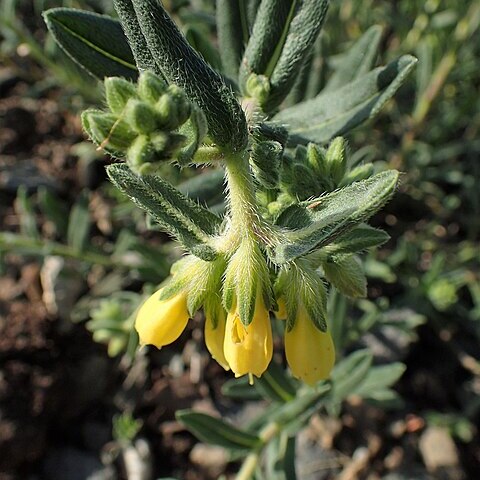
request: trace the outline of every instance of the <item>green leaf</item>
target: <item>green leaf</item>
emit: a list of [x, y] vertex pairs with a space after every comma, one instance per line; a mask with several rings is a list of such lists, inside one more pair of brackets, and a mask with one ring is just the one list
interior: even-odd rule
[[269, 76], [267, 70], [270, 63], [279, 53], [276, 54], [276, 50], [282, 48], [288, 26], [288, 22], [295, 6], [296, 0], [262, 0], [259, 6], [252, 32], [245, 51], [240, 67], [239, 78], [239, 82], [244, 93], [247, 80], [251, 73], [260, 74], [265, 74]]
[[341, 59], [336, 61], [334, 67], [334, 72], [328, 81], [322, 92], [333, 91], [343, 86], [360, 77], [370, 71], [374, 64], [382, 33], [382, 26], [374, 25], [367, 30], [346, 53], [342, 55]]
[[385, 231], [371, 227], [367, 225], [361, 225], [354, 228], [346, 234], [339, 237], [335, 242], [330, 244], [324, 248], [325, 252], [332, 256], [351, 253], [357, 253], [369, 248], [379, 246], [388, 241], [390, 237]]
[[77, 63], [92, 75], [101, 80], [105, 77], [112, 76], [119, 76], [134, 80], [138, 77], [138, 73], [132, 53], [119, 22], [107, 16], [68, 8], [54, 8], [44, 12], [44, 18], [48, 28], [61, 48]]
[[316, 39], [323, 25], [329, 5], [329, 0], [304, 0], [299, 3], [288, 29], [288, 33], [283, 47], [270, 79], [271, 91], [267, 103], [266, 108], [271, 111], [283, 101], [291, 89], [299, 72], [307, 54], [312, 49]]
[[206, 36], [205, 29], [200, 28], [203, 27], [196, 24], [186, 26], [184, 33], [186, 38], [189, 43], [205, 60], [211, 67], [218, 71], [222, 71], [221, 57], [211, 41], [209, 33]]
[[296, 480], [295, 465], [295, 448], [296, 438], [281, 434], [272, 439], [267, 445], [265, 449], [265, 469], [266, 477], [270, 480]]
[[227, 381], [223, 384], [221, 389], [222, 395], [235, 399], [242, 400], [261, 400], [262, 396], [254, 386], [249, 384], [249, 380], [247, 376], [245, 376], [238, 379], [232, 379]]
[[255, 387], [264, 398], [283, 403], [292, 400], [295, 396], [296, 390], [295, 386], [290, 378], [286, 376], [285, 372], [279, 365], [274, 362], [271, 362], [266, 372], [264, 372], [260, 378], [255, 380]]
[[348, 297], [355, 298], [365, 298], [367, 295], [367, 280], [363, 269], [362, 264], [358, 258], [352, 255], [343, 255], [322, 263], [325, 276], [330, 283], [337, 288], [340, 292]]
[[286, 209], [280, 216], [276, 223], [282, 225], [286, 218], [292, 217], [291, 209], [302, 219], [303, 224], [308, 218], [311, 224], [298, 230], [285, 232], [286, 241], [277, 245], [270, 253], [272, 260], [277, 264], [282, 264], [329, 244], [337, 238], [353, 229], [357, 225], [365, 221], [382, 207], [391, 197], [395, 190], [399, 174], [396, 170], [382, 172], [366, 180], [357, 182], [340, 190]]
[[329, 396], [334, 404], [338, 404], [356, 391], [356, 390], [362, 383], [366, 379], [370, 369], [373, 358], [372, 353], [368, 350], [359, 350], [354, 352], [337, 364], [334, 369], [331, 376], [332, 387]]
[[226, 75], [235, 80], [237, 79], [238, 71], [244, 48], [244, 42], [248, 33], [247, 21], [244, 9], [244, 2], [233, 2], [230, 0], [217, 0], [216, 5], [216, 18], [218, 38], [219, 45], [223, 69]]
[[44, 186], [40, 186], [38, 189], [38, 195], [39, 207], [48, 220], [52, 222], [55, 228], [56, 234], [63, 238], [66, 235], [68, 227], [68, 209], [64, 202], [48, 188]]
[[36, 217], [32, 198], [28, 196], [27, 187], [24, 185], [20, 185], [17, 192], [17, 196], [15, 202], [15, 208], [20, 220], [20, 229], [22, 234], [31, 238], [36, 239], [40, 237], [36, 221]]
[[131, 48], [137, 65], [140, 71], [150, 70], [157, 74], [162, 76], [162, 73], [156, 63], [154, 58], [149, 49], [146, 41], [140, 28], [136, 14], [131, 0], [113, 0], [114, 7], [121, 21], [122, 26]]
[[279, 408], [274, 410], [271, 414], [266, 416], [265, 420], [269, 422], [275, 422], [282, 425], [282, 430], [285, 434], [290, 436], [295, 434], [309, 421], [311, 417], [323, 404], [330, 389], [330, 385], [327, 383], [316, 385], [315, 390], [305, 391], [299, 394], [292, 400], [286, 403]]
[[133, 202], [148, 213], [164, 230], [173, 235], [193, 254], [207, 261], [213, 260], [216, 256], [216, 252], [209, 244], [209, 236], [215, 233], [221, 222], [217, 216], [181, 194], [177, 189], [159, 177], [147, 175], [140, 177], [132, 173], [126, 164], [115, 164], [107, 167], [107, 173], [114, 185], [130, 197]]
[[343, 86], [333, 91], [323, 92], [313, 99], [284, 110], [274, 117], [273, 121], [287, 126], [290, 133], [289, 140], [291, 144], [313, 142], [324, 143], [336, 136], [342, 135], [369, 119], [373, 118], [396, 92], [416, 64], [417, 59], [409, 55], [405, 55], [383, 67], [379, 67]]
[[257, 436], [239, 429], [216, 418], [202, 413], [194, 412], [190, 410], [181, 410], [176, 412], [176, 419], [183, 424], [196, 436], [201, 440], [206, 443], [218, 445], [231, 450], [252, 450], [258, 447], [261, 442], [260, 438]]
[[84, 190], [70, 211], [67, 234], [67, 243], [73, 247], [78, 251], [83, 251], [88, 242], [91, 223], [89, 208], [89, 196], [88, 191]]
[[363, 398], [377, 398], [374, 396], [377, 391], [384, 391], [389, 387], [393, 386], [405, 372], [406, 366], [402, 363], [396, 362], [388, 365], [376, 366], [371, 368], [362, 382], [351, 392]]
[[200, 172], [193, 177], [181, 183], [177, 188], [184, 194], [200, 203], [205, 203], [208, 205], [214, 205], [223, 200], [224, 178], [224, 171], [221, 169], [214, 169]]
[[220, 75], [212, 69], [188, 43], [159, 2], [155, 0], [133, 0], [133, 5], [142, 31], [145, 37], [148, 46], [160, 69], [169, 82], [176, 84], [184, 89], [189, 99], [200, 107], [205, 115], [209, 128], [209, 134], [219, 146], [235, 152], [243, 150], [247, 143], [247, 128], [245, 116], [233, 92], [225, 83]]

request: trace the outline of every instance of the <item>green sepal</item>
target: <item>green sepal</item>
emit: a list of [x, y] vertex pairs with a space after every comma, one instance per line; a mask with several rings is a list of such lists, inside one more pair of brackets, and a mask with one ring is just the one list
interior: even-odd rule
[[152, 106], [145, 102], [132, 97], [126, 104], [123, 118], [124, 118], [131, 128], [139, 134], [149, 134], [156, 130], [157, 128], [156, 112]]
[[319, 185], [311, 170], [305, 165], [301, 163], [294, 163], [292, 170], [292, 182], [288, 191], [294, 197], [304, 201], [307, 198], [319, 193]]
[[105, 84], [105, 95], [107, 104], [112, 113], [119, 115], [121, 115], [129, 99], [136, 96], [136, 88], [134, 84], [120, 77], [110, 77], [105, 79], [104, 86]]
[[140, 175], [148, 174], [151, 169], [154, 168], [152, 164], [155, 160], [155, 149], [148, 136], [144, 135], [139, 135], [128, 149], [126, 156], [127, 163], [134, 172]]
[[131, 48], [138, 68], [141, 72], [150, 70], [159, 75], [161, 72], [157, 65], [153, 56], [148, 47], [144, 36], [142, 32], [131, 0], [113, 0], [114, 7], [121, 21], [122, 26]]
[[372, 247], [380, 246], [389, 240], [390, 236], [385, 231], [371, 227], [367, 225], [361, 225], [354, 228], [346, 234], [339, 237], [332, 243], [322, 249], [327, 255], [332, 256], [344, 254], [358, 253]]
[[296, 105], [282, 111], [273, 118], [273, 122], [277, 122], [287, 126], [290, 134], [289, 141], [292, 145], [309, 141], [323, 143], [336, 136], [342, 135], [369, 119], [378, 114], [385, 104], [395, 93], [417, 63], [417, 59], [409, 55], [405, 55], [383, 67], [379, 67], [336, 90], [322, 93], [313, 99]]
[[112, 18], [104, 15], [68, 8], [52, 8], [43, 13], [44, 19], [55, 40], [70, 58], [92, 75], [102, 81], [105, 77], [118, 76], [133, 80], [137, 79], [138, 73], [132, 53], [120, 23]]
[[346, 145], [345, 139], [342, 137], [335, 137], [330, 144], [326, 152], [325, 158], [328, 168], [330, 177], [333, 181], [334, 185], [338, 185], [344, 176], [347, 168]]
[[242, 450], [250, 451], [254, 450], [261, 445], [261, 439], [256, 435], [239, 429], [217, 418], [201, 413], [196, 412], [189, 410], [178, 410], [176, 413], [176, 419], [183, 424], [196, 436], [203, 442], [221, 446], [230, 450]]
[[277, 218], [277, 224], [285, 223], [285, 218], [291, 218], [297, 215], [304, 222], [309, 220], [310, 224], [298, 230], [285, 232], [286, 242], [280, 243], [270, 251], [270, 257], [274, 263], [279, 265], [288, 262], [335, 241], [335, 239], [351, 230], [357, 225], [365, 221], [376, 212], [392, 197], [397, 184], [399, 173], [394, 170], [382, 172], [366, 180], [355, 183], [342, 189], [309, 201], [288, 208]]
[[196, 152], [200, 147], [207, 133], [208, 127], [205, 116], [201, 110], [194, 106], [193, 107], [189, 120], [180, 127], [179, 132], [186, 137], [186, 145], [180, 149], [177, 155], [177, 160], [180, 165], [186, 165], [193, 162], [194, 163], [193, 159]]
[[118, 119], [117, 115], [94, 109], [88, 109], [82, 113], [81, 118], [83, 127], [92, 141], [113, 156], [117, 158], [122, 157], [135, 139], [137, 135], [124, 120]]
[[367, 164], [357, 166], [347, 173], [339, 183], [338, 186], [340, 188], [350, 185], [355, 182], [363, 180], [371, 177], [374, 172], [374, 165], [371, 163], [365, 163]]
[[355, 298], [365, 298], [367, 295], [367, 279], [363, 269], [362, 264], [358, 258], [352, 255], [343, 255], [322, 263], [325, 276], [328, 281], [343, 294], [348, 297]]
[[140, 74], [137, 84], [137, 92], [139, 97], [146, 102], [150, 104], [155, 104], [160, 98], [162, 94], [167, 90], [168, 84], [159, 76], [150, 71], [145, 71]]
[[314, 143], [308, 143], [307, 148], [307, 152], [306, 156], [308, 164], [313, 170], [318, 178], [319, 182], [323, 185], [329, 185], [329, 169], [327, 163], [326, 153], [325, 149]]
[[374, 25], [367, 30], [353, 45], [350, 49], [339, 58], [336, 59], [334, 66], [334, 71], [325, 86], [322, 92], [334, 91], [367, 73], [373, 68], [382, 34], [382, 27], [378, 25]]
[[329, 5], [329, 0], [305, 0], [298, 5], [288, 28], [288, 32], [280, 55], [270, 78], [270, 87], [271, 91], [265, 106], [266, 111], [271, 111], [279, 105], [286, 97], [292, 88], [303, 63], [308, 53], [312, 49], [316, 39], [323, 25]]
[[279, 179], [279, 168], [283, 152], [283, 147], [279, 142], [273, 141], [264, 141], [260, 142], [255, 142], [252, 147], [250, 159], [252, 167], [256, 180], [263, 186], [268, 189], [272, 189], [277, 187]]
[[243, 150], [247, 144], [247, 128], [245, 116], [231, 89], [227, 87], [221, 76], [210, 67], [188, 43], [159, 2], [155, 0], [133, 0], [133, 5], [141, 28], [150, 50], [163, 74], [168, 80], [184, 89], [189, 99], [200, 107], [204, 113], [208, 123], [210, 136], [219, 146], [235, 152]]
[[215, 250], [210, 244], [210, 236], [216, 233], [221, 221], [216, 215], [184, 196], [172, 186], [157, 176], [148, 175], [140, 177], [131, 172], [127, 165], [121, 164], [115, 164], [107, 167], [107, 173], [114, 185], [130, 197], [133, 202], [152, 216], [164, 230], [175, 236], [182, 245], [193, 254], [206, 261], [210, 261], [216, 258], [217, 254]]
[[315, 270], [306, 262], [300, 260], [291, 264], [289, 270], [284, 270], [286, 273], [283, 282], [285, 282], [284, 295], [287, 313], [286, 330], [291, 331], [295, 324], [299, 308], [301, 303], [304, 307], [310, 319], [319, 330], [323, 332], [327, 331], [326, 312], [327, 292], [324, 284], [322, 280]]
[[[218, 307], [223, 308], [217, 295], [221, 288], [221, 284], [226, 265], [224, 258], [220, 256], [214, 261], [208, 262], [197, 260], [200, 264], [193, 267], [187, 273], [190, 279], [187, 301], [187, 308], [191, 316], [205, 304], [208, 296], [212, 297], [209, 303], [212, 304], [212, 300], [219, 300], [213, 303]], [[216, 326], [218, 322], [218, 312], [215, 316], [214, 325]]]

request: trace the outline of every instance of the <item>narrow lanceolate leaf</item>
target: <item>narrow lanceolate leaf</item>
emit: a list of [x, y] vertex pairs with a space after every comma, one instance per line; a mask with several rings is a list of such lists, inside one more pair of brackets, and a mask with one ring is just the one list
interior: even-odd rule
[[138, 77], [138, 73], [132, 53], [119, 22], [107, 16], [68, 8], [54, 8], [44, 12], [44, 18], [48, 28], [61, 48], [77, 63], [92, 75], [102, 80], [108, 76], [119, 76], [134, 80]]
[[286, 376], [285, 370], [276, 363], [272, 362], [267, 371], [263, 373], [261, 377], [254, 382], [255, 389], [265, 398], [277, 402], [285, 403], [291, 400], [295, 397], [296, 390], [294, 384], [290, 378]]
[[243, 431], [212, 416], [188, 410], [181, 410], [176, 412], [176, 417], [178, 421], [182, 423], [196, 436], [204, 442], [223, 447], [232, 450], [252, 450], [259, 446], [261, 442], [259, 437], [250, 433]]
[[286, 97], [293, 85], [300, 69], [306, 57], [312, 48], [319, 33], [323, 25], [329, 5], [329, 0], [304, 0], [299, 6], [289, 26], [288, 33], [281, 54], [270, 78], [270, 86], [271, 90], [266, 107], [269, 111], [278, 106]]
[[190, 198], [194, 199], [201, 204], [214, 205], [220, 202], [223, 197], [224, 181], [224, 171], [220, 169], [216, 169], [214, 170], [204, 171], [181, 183], [178, 187], [180, 191]]
[[288, 29], [288, 21], [291, 17], [296, 4], [299, 0], [263, 0], [259, 6], [252, 32], [244, 54], [240, 68], [239, 79], [240, 87], [244, 88], [247, 79], [251, 73], [269, 75], [268, 68], [270, 63], [275, 64], [284, 42], [286, 33]]
[[340, 236], [337, 240], [324, 248], [325, 252], [332, 256], [343, 254], [354, 253], [360, 252], [368, 248], [382, 245], [389, 240], [390, 236], [385, 231], [371, 227], [367, 225], [362, 225], [353, 229], [344, 235]]
[[334, 72], [328, 81], [322, 92], [335, 90], [343, 86], [360, 77], [370, 71], [374, 64], [382, 33], [382, 27], [375, 25], [366, 31], [344, 55], [339, 60], [335, 62], [334, 68]]
[[149, 49], [146, 41], [140, 28], [136, 14], [131, 0], [113, 0], [115, 9], [120, 19], [124, 31], [133, 52], [134, 57], [139, 70], [150, 70], [154, 72], [158, 75], [162, 74], [154, 59]]
[[216, 257], [216, 252], [209, 244], [209, 235], [214, 234], [220, 223], [220, 219], [209, 211], [183, 195], [171, 185], [157, 176], [151, 176], [147, 175], [140, 177], [131, 172], [126, 164], [115, 164], [107, 167], [107, 173], [114, 185], [131, 198], [133, 202], [146, 211], [164, 230], [173, 235], [193, 254], [205, 260], [210, 261]]
[[284, 124], [289, 129], [290, 135], [289, 140], [292, 144], [312, 142], [324, 143], [336, 136], [340, 136], [369, 119], [374, 117], [395, 93], [416, 64], [417, 59], [409, 55], [405, 55], [383, 67], [379, 67], [336, 90], [322, 93], [313, 99], [282, 111], [274, 117], [272, 121]]
[[157, 0], [133, 0], [135, 11], [142, 31], [155, 61], [167, 80], [182, 87], [191, 101], [197, 104], [203, 111], [207, 120], [210, 136], [219, 146], [232, 151], [242, 151], [247, 145], [247, 127], [244, 114], [231, 89], [227, 87], [220, 75], [209, 67], [201, 57], [188, 43], [161, 5]]
[[329, 383], [322, 383], [315, 387], [315, 391], [309, 391], [300, 393], [292, 400], [287, 402], [265, 418], [270, 422], [275, 422], [282, 425], [282, 431], [289, 435], [293, 435], [299, 431], [310, 419], [313, 414], [322, 406], [330, 389]]
[[248, 27], [245, 12], [242, 16], [242, 11], [243, 2], [233, 2], [230, 0], [217, 0], [216, 5], [216, 11], [217, 29], [220, 52], [223, 69], [226, 75], [237, 81], [239, 67], [244, 48], [244, 42], [248, 34]]
[[366, 379], [372, 364], [373, 356], [369, 350], [359, 350], [351, 354], [336, 365], [331, 375], [332, 387], [329, 395], [334, 403], [340, 402], [356, 391], [356, 390]]
[[405, 371], [407, 367], [402, 363], [397, 362], [387, 365], [377, 366], [370, 368], [364, 380], [351, 392], [362, 397], [368, 398], [376, 391], [381, 391], [395, 384]]
[[[314, 250], [328, 245], [338, 238], [369, 218], [376, 212], [390, 199], [394, 192], [397, 184], [399, 173], [393, 170], [380, 173], [366, 180], [357, 182], [342, 189], [310, 201], [304, 202], [299, 205], [303, 208], [302, 217], [304, 222], [308, 218], [311, 224], [296, 231], [285, 232], [286, 241], [279, 243], [272, 252], [272, 260], [278, 264], [289, 262]], [[277, 224], [283, 224], [282, 217], [290, 215], [287, 209], [277, 220]], [[294, 206], [298, 215], [299, 206]]]

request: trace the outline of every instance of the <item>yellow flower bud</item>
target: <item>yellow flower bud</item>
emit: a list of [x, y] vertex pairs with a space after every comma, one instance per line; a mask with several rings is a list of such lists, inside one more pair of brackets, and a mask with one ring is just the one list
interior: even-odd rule
[[227, 317], [225, 338], [224, 341], [224, 351], [225, 357], [230, 367], [237, 377], [247, 374], [251, 374], [260, 377], [267, 368], [271, 360], [273, 353], [272, 333], [269, 314], [261, 299], [261, 295], [257, 295], [255, 310], [252, 322], [247, 327], [241, 322], [237, 308], [230, 312]]
[[166, 300], [159, 300], [163, 289], [160, 289], [145, 301], [138, 311], [135, 323], [135, 327], [139, 335], [140, 345], [151, 344], [160, 348], [173, 342], [179, 337], [186, 327], [189, 317], [187, 306], [187, 297], [186, 292], [181, 292]]
[[211, 355], [225, 370], [229, 370], [230, 368], [226, 359], [225, 358], [223, 347], [224, 343], [226, 319], [225, 316], [225, 311], [220, 303], [216, 309], [216, 316], [217, 324], [214, 328], [213, 313], [207, 308], [205, 308], [205, 331], [204, 333], [206, 346]]
[[335, 351], [333, 342], [331, 336], [328, 332], [321, 332], [314, 324], [308, 315], [303, 305], [299, 305], [298, 311], [295, 324], [291, 331], [285, 331], [285, 349], [287, 361], [294, 376], [302, 380], [309, 385], [313, 386], [319, 380], [328, 378], [335, 362]]

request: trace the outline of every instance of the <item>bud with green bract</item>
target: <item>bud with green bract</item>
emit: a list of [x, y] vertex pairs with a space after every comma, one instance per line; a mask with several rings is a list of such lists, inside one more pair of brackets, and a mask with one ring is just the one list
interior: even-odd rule
[[106, 101], [109, 111], [87, 110], [82, 117], [84, 127], [91, 139], [98, 145], [116, 158], [124, 157], [127, 163], [134, 172], [140, 175], [155, 173], [161, 163], [165, 161], [175, 161], [182, 148], [188, 146], [190, 154], [186, 161], [182, 155], [182, 162], [185, 163], [194, 154], [200, 143], [202, 132], [198, 132], [198, 114], [193, 121], [189, 131], [194, 137], [190, 139], [178, 130], [189, 122], [193, 106], [182, 89], [175, 85], [169, 85], [160, 77], [149, 71], [141, 72], [136, 85], [124, 79], [115, 77], [105, 78]]

